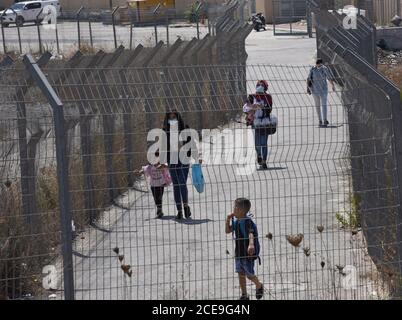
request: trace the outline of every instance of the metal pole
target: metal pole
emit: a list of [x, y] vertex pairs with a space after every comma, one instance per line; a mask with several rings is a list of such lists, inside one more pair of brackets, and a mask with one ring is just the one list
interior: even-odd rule
[[56, 22], [55, 29], [56, 40], [57, 50], [58, 54], [60, 54], [59, 40], [58, 31], [57, 23]]
[[156, 16], [155, 14], [153, 15], [154, 19], [154, 26], [155, 40], [155, 44], [159, 43], [158, 42], [157, 31]]
[[197, 39], [200, 39], [199, 24], [199, 12], [201, 8], [204, 5], [201, 3], [199, 3], [195, 10], [196, 23], [197, 35]]
[[114, 41], [115, 49], [117, 49], [117, 39], [116, 35], [115, 20], [115, 16], [114, 16], [117, 11], [119, 8], [119, 6], [117, 6], [112, 12], [112, 21], [113, 29]]
[[197, 11], [196, 16], [196, 23], [197, 35], [197, 39], [200, 39], [199, 24], [199, 15]]
[[31, 55], [24, 55], [24, 63], [35, 82], [49, 102], [53, 111], [57, 166], [58, 190], [61, 224], [62, 247], [64, 286], [64, 298], [67, 300], [74, 300], [74, 281], [73, 268], [72, 245], [72, 230], [69, 191], [68, 166], [68, 161], [65, 134], [65, 124], [63, 104], [47, 80], [45, 76], [33, 59]]
[[310, 38], [314, 37], [313, 36], [312, 25], [312, 16], [311, 5], [310, 0], [306, 0], [306, 11], [307, 29], [309, 37]]
[[5, 42], [5, 36], [3, 23], [3, 19], [2, 19], [4, 15], [7, 10], [4, 10], [4, 11], [1, 16], [0, 18], [1, 26], [2, 37], [3, 47], [4, 54], [7, 54], [7, 50]]
[[157, 25], [156, 16], [160, 7], [161, 7], [161, 3], [159, 3], [153, 11], [154, 26], [155, 38], [155, 45], [159, 44], [158, 43], [157, 29]]
[[42, 14], [43, 10], [42, 8], [36, 17], [36, 22], [38, 34], [39, 50], [42, 55], [42, 48], [41, 35], [40, 30], [39, 15]]
[[91, 47], [93, 48], [93, 41], [92, 30], [91, 17], [89, 17], [88, 26], [89, 28], [90, 42]]
[[80, 51], [81, 47], [81, 43], [80, 28], [80, 14], [81, 12], [84, 8], [82, 5], [77, 12], [76, 17], [77, 15], [77, 27], [78, 43], [78, 48]]
[[20, 27], [18, 23], [17, 22], [18, 15], [11, 7], [10, 9], [13, 13], [14, 11], [15, 16], [15, 20], [17, 29], [19, 45], [19, 50], [22, 55], [21, 35], [20, 32]]
[[133, 38], [133, 17], [131, 17], [130, 32], [130, 43], [129, 47], [131, 51], [132, 50]]
[[166, 40], [167, 38], [166, 43], [169, 48], [169, 18], [167, 15], [166, 20]]

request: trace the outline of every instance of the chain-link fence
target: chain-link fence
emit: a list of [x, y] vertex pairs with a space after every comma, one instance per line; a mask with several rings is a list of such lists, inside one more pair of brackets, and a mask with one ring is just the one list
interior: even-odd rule
[[[323, 26], [317, 26], [317, 37], [318, 55], [327, 61], [349, 66], [339, 75], [345, 79], [360, 79], [352, 82], [345, 81], [345, 85], [353, 89], [342, 94], [343, 105], [349, 105], [353, 111], [348, 114], [349, 121], [353, 123], [362, 123], [362, 128], [354, 130], [350, 125], [353, 189], [358, 190], [364, 187], [367, 191], [361, 194], [362, 222], [369, 228], [373, 228], [374, 232], [365, 235], [369, 245], [369, 251], [375, 262], [381, 261], [380, 267], [394, 286], [392, 293], [395, 296], [400, 296], [401, 267], [400, 260], [402, 248], [400, 244], [401, 227], [401, 216], [397, 204], [394, 209], [386, 210], [383, 206], [384, 202], [390, 203], [400, 198], [399, 189], [400, 179], [398, 165], [399, 157], [400, 104], [400, 92], [396, 86], [377, 72], [374, 68], [377, 62], [375, 42], [371, 41], [362, 43], [366, 48], [350, 45], [350, 39], [354, 36], [364, 34], [364, 28], [360, 28], [365, 21], [364, 17], [359, 17], [360, 24], [357, 30], [348, 30], [340, 28], [340, 16], [326, 11], [315, 12]], [[357, 154], [372, 154], [373, 152], [382, 154], [372, 159], [362, 160], [353, 157]], [[369, 93], [361, 90], [367, 83], [373, 86]], [[375, 29], [372, 25], [373, 31], [366, 36], [375, 40]], [[380, 117], [381, 121], [374, 124], [373, 117]], [[392, 189], [396, 192], [391, 197]]]
[[[79, 51], [68, 60], [53, 60], [47, 52], [36, 61], [25, 55], [23, 63], [7, 57], [0, 63], [0, 151], [2, 156], [0, 166], [0, 294], [2, 298], [72, 299], [234, 299], [240, 295], [238, 280], [234, 270], [235, 253], [233, 237], [225, 234], [225, 220], [236, 198], [247, 197], [252, 202], [251, 213], [258, 227], [261, 264], [256, 263], [256, 274], [265, 286], [265, 299], [380, 299], [401, 297], [401, 278], [400, 151], [401, 147], [399, 90], [372, 68], [375, 63], [355, 39], [372, 39], [365, 28], [356, 33], [340, 29], [337, 14], [315, 10], [318, 19], [317, 34], [318, 54], [325, 59], [336, 87], [328, 96], [328, 117], [331, 124], [325, 128], [319, 126], [313, 99], [306, 94], [306, 80], [310, 67], [246, 65], [245, 39], [252, 27], [237, 25], [234, 10], [217, 22], [217, 35], [189, 41], [177, 40], [169, 47], [160, 42], [152, 49], [137, 45], [134, 51], [119, 47], [112, 53], [83, 54]], [[201, 193], [191, 186], [194, 175], [190, 166], [179, 169], [186, 179], [178, 182], [176, 167], [169, 166], [174, 184], [157, 190], [139, 171], [147, 162], [154, 140], [147, 137], [155, 129], [166, 129], [168, 110], [177, 110], [193, 133], [201, 155], [205, 186]], [[266, 78], [273, 101], [273, 113], [279, 120], [277, 132], [268, 138], [268, 169], [258, 170], [255, 151], [261, 152], [258, 132], [246, 126], [242, 109], [248, 94], [255, 92], [255, 82]], [[191, 218], [176, 219], [178, 190], [183, 203], [191, 206]], [[161, 199], [164, 217], [156, 217]]]
[[[231, 31], [243, 26], [245, 21], [244, 4], [240, 7], [238, 1], [231, 1], [221, 6], [206, 6], [200, 5], [185, 14], [178, 13], [175, 8], [167, 8], [160, 4], [151, 10], [140, 10], [130, 7], [116, 7], [111, 11], [102, 11], [81, 7], [78, 11], [72, 12], [63, 10], [57, 19], [43, 22], [43, 17], [40, 12], [35, 19], [18, 23], [12, 23], [14, 14], [9, 10], [5, 10], [1, 27], [1, 43], [0, 52], [6, 53], [36, 53], [40, 54], [46, 51], [68, 56], [77, 50], [93, 53], [100, 49], [111, 52], [121, 45], [131, 49], [140, 44], [147, 47], [155, 46], [161, 40], [168, 45], [172, 44], [178, 38], [188, 41], [195, 37], [199, 39], [209, 34], [213, 36], [219, 28], [218, 21], [222, 20], [221, 16], [231, 27]], [[23, 13], [15, 13], [22, 17]]]
[[[45, 56], [36, 63], [28, 56], [20, 63], [1, 68], [1, 173], [1, 190], [0, 241], [0, 288], [3, 295], [15, 299], [31, 294], [35, 298], [99, 299], [233, 299], [241, 295], [234, 269], [235, 251], [232, 236], [225, 234], [225, 220], [236, 198], [247, 197], [252, 202], [251, 212], [258, 227], [261, 264], [256, 263], [256, 273], [265, 286], [265, 299], [380, 299], [398, 295], [399, 285], [400, 245], [398, 149], [399, 145], [398, 122], [400, 110], [395, 107], [390, 85], [381, 87], [373, 79], [377, 74], [367, 66], [364, 74], [358, 70], [364, 61], [353, 54], [339, 55], [341, 64], [328, 65], [337, 89], [328, 95], [328, 128], [319, 127], [313, 100], [305, 92], [308, 67], [207, 64], [219, 55], [212, 49], [212, 59], [204, 55], [191, 65], [191, 59], [197, 48], [185, 58], [186, 64], [176, 66], [181, 51], [163, 55], [156, 49], [125, 50], [121, 47], [113, 53], [84, 56], [78, 53], [69, 61], [54, 61]], [[146, 164], [150, 141], [146, 137], [152, 129], [163, 129], [167, 110], [177, 110], [190, 128], [196, 129], [205, 183], [204, 192], [199, 193], [191, 186], [192, 172], [186, 183], [192, 218], [176, 220], [177, 201], [173, 198], [178, 182], [163, 189], [162, 218], [155, 218], [156, 207], [148, 181], [136, 171]], [[248, 93], [254, 92], [257, 79], [267, 79], [273, 100], [273, 113], [279, 120], [277, 133], [268, 138], [268, 170], [257, 170], [253, 132], [244, 122], [242, 107]]]

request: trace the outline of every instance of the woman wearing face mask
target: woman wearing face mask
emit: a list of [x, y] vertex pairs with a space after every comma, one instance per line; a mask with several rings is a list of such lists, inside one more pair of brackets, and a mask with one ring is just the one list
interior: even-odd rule
[[259, 107], [255, 113], [254, 118], [253, 126], [255, 130], [255, 146], [257, 154], [258, 164], [260, 165], [260, 169], [266, 169], [268, 168], [266, 163], [268, 154], [268, 149], [267, 145], [269, 132], [266, 126], [260, 124], [264, 122], [264, 118], [269, 118], [272, 110], [272, 96], [267, 93], [268, 87], [268, 83], [264, 80], [259, 80], [256, 87], [255, 102]]
[[189, 164], [183, 164], [180, 160], [179, 153], [182, 143], [170, 143], [178, 140], [180, 132], [186, 128], [183, 120], [180, 114], [176, 110], [166, 113], [163, 126], [163, 130], [166, 132], [167, 138], [167, 161], [169, 168], [169, 170], [173, 184], [175, 201], [177, 210], [177, 219], [183, 219], [183, 206], [185, 218], [189, 218], [191, 214], [190, 208], [188, 204], [188, 196], [187, 181], [189, 170]]

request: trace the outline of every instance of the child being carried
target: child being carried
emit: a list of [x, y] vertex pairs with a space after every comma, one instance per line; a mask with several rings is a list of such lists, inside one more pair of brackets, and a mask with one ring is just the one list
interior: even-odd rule
[[254, 96], [255, 95], [248, 95], [247, 101], [246, 102], [243, 107], [243, 114], [244, 112], [246, 116], [245, 121], [246, 119], [246, 125], [249, 126], [253, 125], [255, 114], [256, 110], [260, 108], [261, 107], [258, 103]]

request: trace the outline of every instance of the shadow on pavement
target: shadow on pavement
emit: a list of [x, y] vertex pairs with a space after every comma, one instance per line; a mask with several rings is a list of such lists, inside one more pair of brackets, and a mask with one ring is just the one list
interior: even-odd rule
[[264, 171], [279, 170], [285, 170], [289, 168], [285, 167], [271, 167], [269, 165], [267, 169], [259, 169], [258, 167], [257, 171]]
[[[162, 220], [173, 220], [178, 223], [183, 224], [192, 225], [196, 225], [206, 223], [213, 221], [214, 220], [206, 219], [194, 219], [190, 218], [188, 219], [184, 218], [180, 220], [178, 220], [177, 221], [176, 216], [164, 216], [161, 218], [156, 218], [156, 217], [153, 219]], [[149, 220], [151, 220], [150, 218]]]

